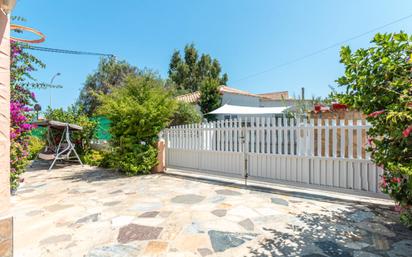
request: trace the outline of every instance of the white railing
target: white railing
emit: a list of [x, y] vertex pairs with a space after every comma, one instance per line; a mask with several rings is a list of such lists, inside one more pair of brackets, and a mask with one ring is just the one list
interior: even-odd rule
[[167, 144], [167, 165], [177, 167], [234, 174], [240, 176], [248, 175], [254, 177], [281, 180], [343, 188], [378, 192], [378, 180], [382, 170], [374, 165], [370, 160], [370, 156], [366, 150], [367, 144], [367, 131], [371, 126], [363, 120], [293, 119], [284, 118], [254, 118], [246, 120], [229, 120], [173, 127], [165, 131], [165, 137]]

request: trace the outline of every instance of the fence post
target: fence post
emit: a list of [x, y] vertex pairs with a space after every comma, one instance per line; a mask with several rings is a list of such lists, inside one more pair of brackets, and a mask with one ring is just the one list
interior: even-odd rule
[[160, 139], [157, 143], [157, 153], [158, 151], [157, 157], [158, 163], [152, 170], [153, 173], [161, 173], [165, 171], [166, 167], [166, 158], [165, 160], [166, 155], [165, 150], [166, 152], [166, 146], [165, 141], [164, 139]]
[[242, 119], [240, 119], [241, 131], [241, 140], [243, 152], [243, 175], [245, 179], [245, 185], [247, 185], [247, 179], [249, 175], [248, 167], [248, 163], [249, 139], [247, 125], [247, 118], [245, 117], [244, 121], [242, 124]]

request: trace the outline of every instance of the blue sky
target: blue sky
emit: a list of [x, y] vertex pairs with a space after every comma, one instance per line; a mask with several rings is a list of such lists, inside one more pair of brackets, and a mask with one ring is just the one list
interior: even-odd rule
[[[120, 59], [124, 59], [140, 68], [146, 67], [159, 72], [162, 76], [166, 77], [170, 58], [174, 49], [182, 49], [186, 43], [194, 43], [201, 52], [209, 53], [220, 61], [224, 71], [229, 75], [229, 86], [257, 93], [288, 90], [291, 95], [298, 95], [301, 87], [305, 87], [307, 96], [326, 96], [329, 92], [328, 84], [334, 86], [334, 81], [343, 73], [343, 67], [339, 62], [339, 47], [332, 48], [320, 54], [293, 64], [245, 79], [246, 77], [352, 37], [403, 17], [412, 14], [412, 1], [408, 0], [231, 0], [209, 0], [205, 1], [185, 0], [126, 0], [122, 1], [18, 0], [13, 15], [22, 16], [28, 19], [27, 25], [38, 29], [47, 35], [47, 41], [39, 46], [76, 50], [112, 53]], [[41, 105], [45, 107], [49, 104], [49, 94], [52, 93], [52, 107], [65, 107], [75, 102], [87, 75], [95, 70], [99, 61], [99, 57], [67, 55], [38, 52], [33, 52], [48, 66], [35, 74], [40, 81], [49, 82], [53, 75], [60, 71], [61, 75], [54, 82], [63, 85], [64, 89], [42, 90], [36, 91]], [[403, 21], [380, 30], [382, 32], [394, 32], [402, 30], [412, 34], [412, 18]], [[373, 33], [347, 43], [353, 48], [366, 47]]]

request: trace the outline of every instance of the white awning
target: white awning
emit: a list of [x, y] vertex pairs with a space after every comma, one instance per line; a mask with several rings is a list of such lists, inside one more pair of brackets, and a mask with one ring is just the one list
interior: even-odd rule
[[210, 114], [216, 114], [237, 115], [253, 115], [272, 114], [283, 114], [285, 110], [289, 109], [291, 107], [256, 107], [238, 106], [225, 104], [219, 108], [209, 113]]

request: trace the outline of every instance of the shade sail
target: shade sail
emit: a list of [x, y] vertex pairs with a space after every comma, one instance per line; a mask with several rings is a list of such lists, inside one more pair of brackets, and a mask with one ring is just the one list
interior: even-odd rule
[[283, 114], [285, 110], [289, 109], [291, 107], [253, 107], [241, 106], [231, 105], [225, 104], [219, 108], [209, 113], [210, 114], [216, 114], [237, 115], [253, 115], [272, 114]]

